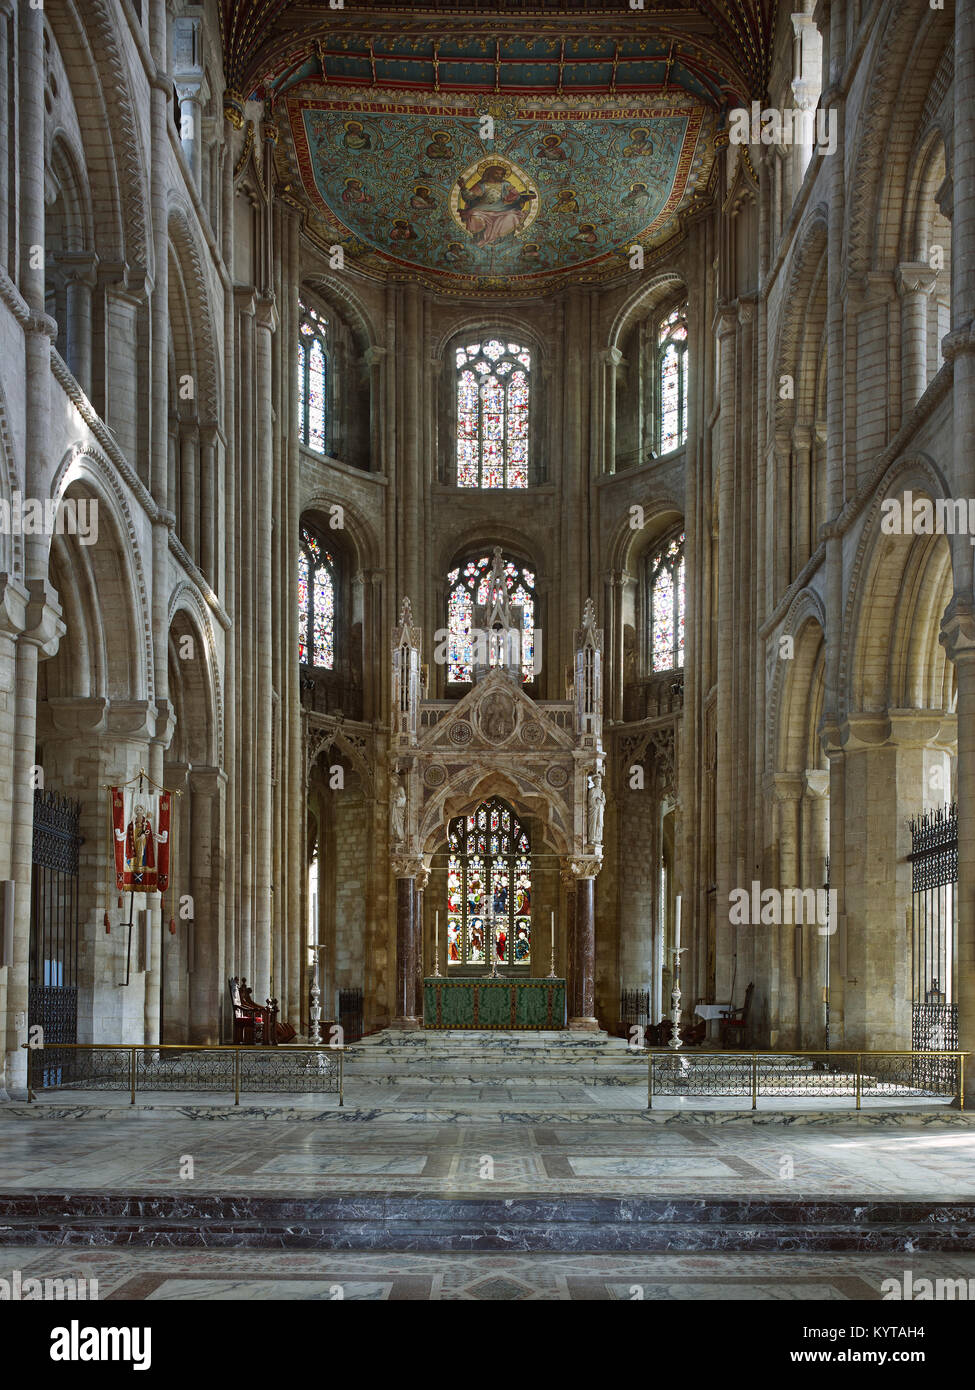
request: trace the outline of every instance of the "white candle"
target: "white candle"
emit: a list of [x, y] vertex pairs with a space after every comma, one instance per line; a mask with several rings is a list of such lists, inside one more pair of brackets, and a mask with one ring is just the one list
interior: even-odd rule
[[675, 906], [675, 949], [679, 951], [680, 947], [681, 923], [681, 895], [677, 895]]

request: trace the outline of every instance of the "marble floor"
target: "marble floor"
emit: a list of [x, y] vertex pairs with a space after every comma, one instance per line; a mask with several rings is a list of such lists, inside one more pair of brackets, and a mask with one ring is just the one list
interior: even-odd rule
[[[470, 1081], [460, 1084], [451, 1080], [398, 1082], [393, 1085], [358, 1080], [346, 1084], [342, 1107], [336, 1094], [308, 1093], [241, 1093], [240, 1108], [265, 1111], [288, 1110], [325, 1115], [340, 1110], [371, 1118], [381, 1115], [389, 1119], [450, 1121], [500, 1118], [530, 1122], [535, 1118], [551, 1119], [561, 1114], [574, 1120], [588, 1118], [627, 1119], [647, 1112], [647, 1090], [645, 1080], [635, 1085], [588, 1086], [575, 1082], [479, 1085]], [[765, 1115], [854, 1116], [856, 1103], [848, 1096], [809, 1095], [805, 1096], [759, 1096], [755, 1110]], [[750, 1095], [653, 1096], [653, 1113], [698, 1115], [753, 1113]], [[130, 1095], [126, 1089], [92, 1091], [65, 1089], [38, 1092], [32, 1106], [64, 1113], [75, 1107], [90, 1107], [97, 1111], [130, 1109]], [[137, 1091], [136, 1109], [167, 1112], [188, 1107], [224, 1110], [235, 1108], [233, 1093], [187, 1091]], [[879, 1095], [863, 1095], [861, 1111], [941, 1115], [952, 1112], [951, 1098]], [[0, 1114], [30, 1111], [26, 1102], [0, 1107]]]
[[691, 1116], [668, 1115], [668, 1123], [648, 1122], [645, 1113], [619, 1116], [611, 1123], [569, 1121], [502, 1123], [496, 1117], [449, 1124], [380, 1115], [367, 1121], [356, 1111], [331, 1111], [318, 1123], [300, 1123], [265, 1110], [263, 1117], [214, 1111], [191, 1118], [177, 1109], [104, 1112], [87, 1119], [0, 1106], [0, 1192], [63, 1191], [181, 1192], [261, 1195], [374, 1193], [479, 1196], [586, 1194], [590, 1195], [825, 1196], [972, 1198], [975, 1194], [975, 1129], [928, 1113], [901, 1127], [861, 1122], [760, 1123], [730, 1117], [722, 1124], [691, 1123]]
[[881, 1300], [884, 1279], [954, 1279], [975, 1280], [975, 1255], [923, 1255], [730, 1253], [637, 1255], [487, 1254], [422, 1254], [280, 1251], [32, 1250], [0, 1248], [0, 1279], [10, 1280], [14, 1271], [36, 1279], [72, 1277], [98, 1281], [98, 1300], [198, 1301], [202, 1300], [397, 1301], [672, 1301], [695, 1300], [808, 1302], [812, 1301]]

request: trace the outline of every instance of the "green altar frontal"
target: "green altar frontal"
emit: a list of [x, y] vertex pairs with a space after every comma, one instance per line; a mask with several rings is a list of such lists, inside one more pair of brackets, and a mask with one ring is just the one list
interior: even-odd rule
[[560, 1029], [565, 1026], [565, 980], [546, 978], [507, 979], [486, 977], [473, 978], [426, 977], [424, 981], [424, 1027], [428, 1029], [520, 1029], [527, 1030]]

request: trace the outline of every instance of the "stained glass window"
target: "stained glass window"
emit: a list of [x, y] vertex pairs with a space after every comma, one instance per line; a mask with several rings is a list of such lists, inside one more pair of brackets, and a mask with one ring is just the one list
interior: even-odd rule
[[321, 454], [328, 453], [330, 379], [329, 375], [328, 321], [308, 305], [301, 304], [298, 351], [298, 427], [300, 440], [309, 448]]
[[528, 459], [531, 357], [529, 350], [515, 343], [494, 338], [456, 349], [457, 397], [457, 486], [477, 488], [526, 488], [528, 484]]
[[686, 308], [681, 306], [668, 315], [661, 324], [658, 332], [657, 353], [659, 401], [659, 453], [665, 454], [682, 446], [687, 440], [688, 365]]
[[[490, 602], [496, 596], [488, 593], [492, 557], [486, 553], [469, 560], [448, 573], [448, 683], [471, 683], [473, 676], [474, 654], [473, 623], [475, 602], [482, 604]], [[505, 563], [505, 575], [509, 601], [522, 605], [523, 613], [522, 651], [523, 677], [526, 682], [534, 677], [535, 575], [531, 569], [509, 558]], [[493, 650], [490, 655], [491, 665], [496, 664], [497, 656]]]
[[685, 630], [685, 581], [684, 532], [673, 535], [651, 556], [648, 565], [648, 602], [650, 667], [653, 672], [670, 671], [682, 668], [684, 664]]
[[447, 894], [447, 966], [454, 967], [531, 967], [532, 928], [530, 839], [511, 808], [497, 797], [478, 806], [474, 812], [451, 820], [448, 830]]
[[334, 559], [308, 527], [302, 526], [300, 536], [298, 567], [299, 663], [331, 670], [334, 666], [336, 589]]

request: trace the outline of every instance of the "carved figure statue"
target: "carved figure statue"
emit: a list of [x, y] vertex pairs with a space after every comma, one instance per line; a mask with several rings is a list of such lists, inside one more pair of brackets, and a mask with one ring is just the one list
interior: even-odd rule
[[391, 824], [391, 836], [393, 843], [400, 844], [404, 842], [406, 837], [406, 817], [407, 795], [406, 790], [402, 782], [397, 779], [392, 793], [390, 814]]
[[588, 802], [587, 831], [589, 844], [594, 847], [602, 844], [604, 815], [606, 799], [605, 794], [602, 789], [602, 775], [597, 775], [590, 779], [590, 788]]

